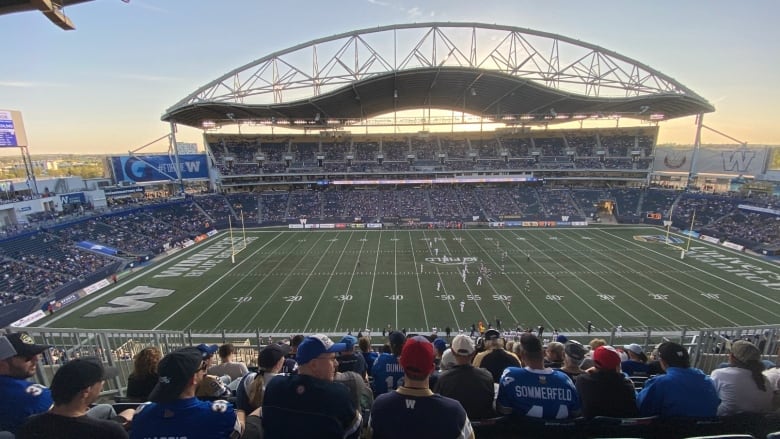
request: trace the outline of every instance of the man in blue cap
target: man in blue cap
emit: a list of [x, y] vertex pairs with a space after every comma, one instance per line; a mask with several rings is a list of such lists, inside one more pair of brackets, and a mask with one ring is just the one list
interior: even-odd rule
[[298, 347], [296, 358], [298, 365], [298, 375], [276, 376], [267, 383], [262, 407], [264, 438], [269, 439], [294, 438], [359, 438], [362, 418], [353, 403], [346, 386], [334, 382], [337, 364], [336, 357], [337, 353], [345, 351], [348, 346], [344, 343], [333, 343], [325, 334], [316, 334], [305, 338]]
[[339, 372], [353, 371], [362, 377], [367, 381], [367, 369], [365, 359], [360, 353], [355, 351], [358, 347], [358, 340], [355, 336], [347, 335], [341, 339], [341, 343], [343, 343], [347, 346], [346, 350], [337, 356], [338, 365], [337, 370]]
[[149, 396], [152, 404], [140, 406], [133, 419], [131, 438], [174, 437], [192, 437], [227, 438], [240, 436], [243, 428], [232, 405], [224, 400], [210, 401], [202, 401], [196, 398], [195, 393], [208, 368], [207, 353], [197, 347], [187, 347], [167, 354], [158, 364], [159, 381]]

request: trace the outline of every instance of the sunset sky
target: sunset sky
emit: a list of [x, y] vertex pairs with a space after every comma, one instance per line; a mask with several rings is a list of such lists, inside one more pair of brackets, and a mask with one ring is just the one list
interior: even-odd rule
[[[776, 22], [780, 14], [780, 2], [773, 0], [737, 2], [732, 0], [690, 1], [683, 0], [574, 2], [561, 0], [535, 1], [481, 1], [444, 0], [420, 1], [362, 0], [265, 2], [253, 0], [129, 0], [99, 0], [65, 8], [77, 30], [65, 32], [36, 11], [0, 16], [0, 37], [5, 42], [0, 81], [0, 109], [21, 110], [32, 154], [65, 153], [128, 153], [168, 133], [169, 125], [159, 120], [164, 111], [194, 90], [233, 69], [271, 53], [306, 41], [352, 30], [391, 24], [438, 21], [470, 21], [510, 25], [563, 35], [607, 48], [639, 61], [675, 79], [713, 103], [717, 112], [705, 116], [705, 124], [751, 145], [780, 144], [780, 125], [772, 116], [780, 98], [780, 27]], [[662, 123], [659, 143], [692, 144], [695, 134], [693, 117]], [[179, 142], [197, 142], [202, 149], [202, 131], [181, 126], [177, 135]], [[716, 134], [705, 132], [702, 143], [734, 143]], [[162, 144], [146, 151], [166, 149]], [[8, 155], [19, 151], [0, 151]]]

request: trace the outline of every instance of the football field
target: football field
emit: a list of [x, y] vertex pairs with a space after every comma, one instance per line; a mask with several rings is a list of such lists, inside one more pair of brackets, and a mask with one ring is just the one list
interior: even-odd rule
[[[584, 331], [589, 320], [597, 331], [608, 331], [620, 324], [627, 332], [649, 327], [658, 330], [772, 324], [780, 323], [780, 265], [696, 240], [674, 235], [671, 245], [665, 242], [666, 232], [654, 227], [594, 227], [563, 229], [530, 229], [275, 231], [226, 231], [122, 278], [120, 282], [84, 298], [36, 325], [65, 328], [147, 329], [276, 333], [352, 333], [369, 328], [375, 332], [387, 326], [425, 333], [435, 328], [465, 329], [480, 321], [510, 326], [555, 328], [564, 333]], [[690, 249], [682, 260], [680, 247]]]

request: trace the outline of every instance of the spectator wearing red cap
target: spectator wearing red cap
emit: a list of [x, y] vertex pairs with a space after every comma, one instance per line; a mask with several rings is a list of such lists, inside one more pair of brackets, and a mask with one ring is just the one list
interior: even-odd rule
[[596, 349], [593, 355], [595, 366], [590, 373], [582, 374], [577, 377], [575, 384], [582, 403], [582, 415], [587, 418], [592, 418], [596, 416], [625, 417], [636, 417], [638, 413], [634, 385], [620, 370], [621, 358], [616, 350], [611, 346], [601, 346]]
[[458, 401], [432, 392], [429, 387], [429, 376], [434, 372], [434, 347], [425, 337], [415, 336], [406, 341], [401, 352], [400, 363], [404, 371], [404, 384], [395, 391], [380, 395], [374, 403], [369, 423], [373, 439], [437, 438], [470, 439], [475, 436], [466, 412]]
[[637, 403], [641, 416], [680, 417], [715, 417], [720, 400], [717, 394], [714, 384], [711, 378], [698, 369], [691, 367], [688, 351], [682, 345], [672, 342], [664, 342], [658, 348], [662, 367], [666, 373], [649, 379], [637, 396]]
[[544, 354], [541, 342], [536, 335], [526, 333], [521, 336], [520, 343], [521, 358], [526, 368], [510, 367], [506, 368], [500, 379], [496, 404], [499, 413], [547, 419], [564, 419], [577, 416], [580, 409], [580, 403], [578, 394], [574, 385], [567, 375], [560, 371], [544, 367]]
[[346, 386], [334, 382], [337, 364], [336, 357], [337, 353], [345, 351], [348, 345], [342, 343], [334, 343], [325, 334], [316, 334], [304, 338], [298, 347], [296, 355], [298, 366], [298, 373], [294, 375], [279, 375], [270, 380], [266, 385], [262, 408], [262, 424], [265, 439], [295, 438], [355, 438], [359, 436], [362, 417], [353, 403]]

